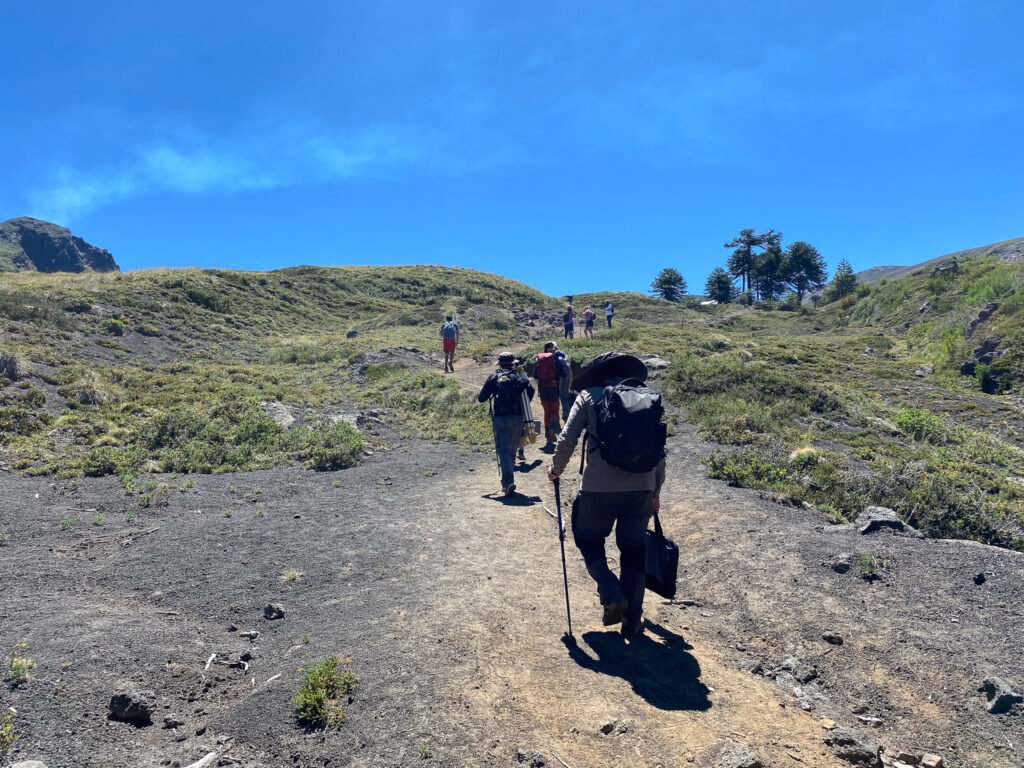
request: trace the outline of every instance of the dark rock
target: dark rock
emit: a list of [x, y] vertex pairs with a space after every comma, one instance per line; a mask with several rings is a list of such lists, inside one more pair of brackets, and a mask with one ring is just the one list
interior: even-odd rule
[[914, 370], [914, 375], [921, 377], [926, 377], [934, 374], [934, 367], [926, 365], [918, 368]]
[[533, 750], [527, 750], [520, 748], [516, 752], [516, 759], [517, 763], [528, 766], [530, 768], [544, 768], [547, 764], [546, 760], [541, 753]]
[[250, 631], [239, 632], [239, 637], [251, 640], [256, 640], [259, 636], [261, 632], [254, 630]]
[[120, 271], [109, 251], [92, 246], [63, 227], [44, 221], [27, 217], [20, 217], [0, 223], [0, 263], [0, 271], [77, 272], [96, 271], [101, 272]]
[[357, 337], [360, 333], [356, 330], [349, 330], [346, 334], [346, 338], [350, 339], [353, 338]]
[[282, 605], [276, 603], [272, 603], [265, 606], [263, 613], [266, 620], [275, 620], [284, 619], [285, 613]]
[[1009, 711], [1014, 705], [1024, 702], [1024, 697], [1018, 693], [1005, 681], [998, 677], [993, 676], [985, 678], [979, 690], [985, 693], [988, 700], [987, 711], [992, 714], [1001, 714]]
[[1001, 343], [1001, 339], [995, 337], [991, 337], [982, 342], [979, 346], [974, 349], [973, 356], [977, 359], [984, 355], [995, 352]]
[[931, 309], [932, 305], [930, 301], [926, 301], [921, 305], [919, 309], [919, 313], [923, 313]]
[[973, 582], [977, 585], [980, 586], [984, 584], [987, 578], [984, 572], [976, 574], [973, 578]]
[[168, 729], [173, 728], [177, 728], [183, 726], [186, 722], [174, 714], [168, 714], [163, 719], [163, 727]]
[[853, 555], [848, 553], [843, 553], [832, 558], [828, 563], [828, 564], [834, 572], [842, 574], [849, 572], [852, 566]]
[[845, 642], [843, 636], [838, 633], [834, 632], [825, 632], [823, 635], [823, 639], [828, 643], [834, 645], [841, 645]]
[[977, 362], [973, 360], [965, 362], [961, 364], [959, 370], [962, 375], [969, 376], [973, 376], [976, 368]]
[[941, 262], [933, 267], [929, 275], [932, 276], [943, 274], [957, 274], [960, 268], [958, 263], [955, 259], [949, 261]]
[[723, 748], [720, 752], [714, 764], [714, 768], [764, 768], [764, 765], [758, 756], [745, 745], [731, 745]]
[[920, 536], [919, 532], [905, 524], [892, 509], [878, 506], [869, 506], [859, 515], [856, 521], [861, 534], [866, 535], [874, 533], [885, 528], [904, 533]]
[[881, 768], [880, 747], [874, 740], [857, 730], [845, 728], [836, 728], [825, 737], [825, 743], [830, 746], [834, 754], [839, 758], [861, 768]]
[[152, 715], [156, 705], [156, 695], [152, 690], [129, 690], [119, 691], [112, 696], [109, 706], [110, 714], [113, 719], [129, 722], [140, 726], [152, 724]]

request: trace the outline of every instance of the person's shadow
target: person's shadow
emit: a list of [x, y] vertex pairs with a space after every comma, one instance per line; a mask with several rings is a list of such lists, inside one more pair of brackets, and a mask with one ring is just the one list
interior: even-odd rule
[[539, 467], [543, 464], [543, 460], [537, 459], [532, 462], [528, 464], [517, 464], [515, 468], [515, 472], [528, 473]]
[[708, 697], [709, 689], [700, 680], [700, 665], [689, 652], [692, 648], [683, 637], [647, 620], [645, 630], [660, 637], [663, 642], [657, 642], [645, 633], [627, 643], [617, 631], [587, 632], [580, 638], [596, 658], [567, 634], [563, 639], [571, 658], [582, 667], [598, 673], [619, 677], [629, 682], [636, 694], [658, 709], [707, 711], [712, 705]]
[[532, 506], [543, 501], [540, 496], [528, 496], [517, 493], [511, 496], [506, 496], [503, 494], [484, 494], [481, 498], [491, 501], [496, 501], [506, 506]]

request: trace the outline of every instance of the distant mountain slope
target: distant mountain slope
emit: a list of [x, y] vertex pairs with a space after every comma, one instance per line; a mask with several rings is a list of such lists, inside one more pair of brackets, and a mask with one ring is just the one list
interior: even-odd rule
[[0, 223], [0, 272], [21, 271], [55, 272], [120, 271], [110, 252], [91, 245], [81, 238], [75, 236], [66, 228], [44, 221], [28, 217], [19, 217]]
[[892, 279], [907, 275], [919, 269], [929, 267], [945, 259], [978, 256], [995, 256], [1004, 261], [1017, 261], [1024, 260], [1024, 237], [1002, 241], [984, 246], [947, 254], [918, 264], [906, 266], [876, 266], [857, 273], [857, 279], [861, 282], [874, 283], [883, 278]]

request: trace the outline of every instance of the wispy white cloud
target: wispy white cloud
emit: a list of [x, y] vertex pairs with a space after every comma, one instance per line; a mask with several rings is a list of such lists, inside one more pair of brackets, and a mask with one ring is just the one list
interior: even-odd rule
[[167, 193], [187, 195], [233, 195], [311, 184], [327, 184], [404, 172], [420, 172], [435, 175], [455, 175], [486, 167], [523, 161], [525, 155], [511, 147], [468, 148], [452, 138], [431, 137], [418, 130], [395, 126], [376, 126], [341, 135], [290, 128], [271, 135], [257, 133], [228, 141], [216, 141], [191, 134], [131, 148], [117, 162], [102, 167], [84, 168], [67, 165], [55, 170], [47, 183], [27, 193], [32, 215], [66, 224], [83, 214], [126, 200]]

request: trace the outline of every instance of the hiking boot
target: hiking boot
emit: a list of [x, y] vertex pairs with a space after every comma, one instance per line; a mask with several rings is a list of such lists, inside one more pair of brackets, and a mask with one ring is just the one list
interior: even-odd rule
[[625, 597], [621, 596], [613, 599], [604, 604], [603, 618], [602, 621], [605, 626], [610, 626], [622, 622], [624, 615], [628, 609], [629, 604]]
[[519, 449], [517, 455], [517, 457], [518, 461], [522, 462], [526, 462], [526, 458], [524, 449]]
[[620, 629], [620, 635], [626, 639], [635, 639], [639, 637], [643, 634], [643, 622], [641, 617], [634, 622], [632, 622], [627, 619], [623, 619]]
[[509, 483], [503, 490], [505, 497], [511, 497], [515, 493], [516, 487], [515, 483]]

